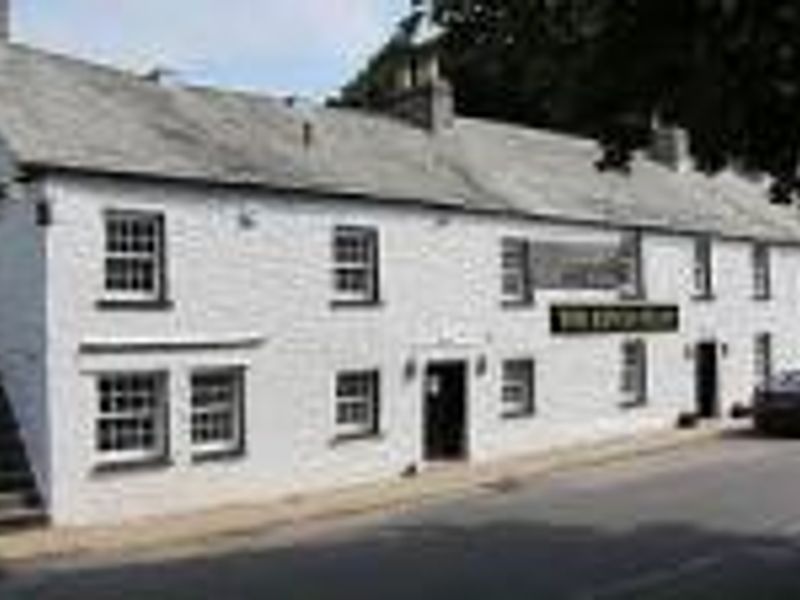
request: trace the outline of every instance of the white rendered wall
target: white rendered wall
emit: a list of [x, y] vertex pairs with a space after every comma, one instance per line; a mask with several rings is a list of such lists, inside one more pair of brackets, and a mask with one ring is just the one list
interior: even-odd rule
[[[746, 395], [752, 382], [752, 340], [756, 332], [770, 326], [784, 337], [792, 330], [798, 251], [782, 249], [775, 263], [775, 300], [753, 306], [749, 243], [717, 243], [717, 301], [701, 303], [691, 299], [692, 244], [688, 237], [647, 236], [645, 250], [648, 300], [682, 305], [682, 332], [646, 336], [650, 358], [650, 403], [635, 411], [620, 408], [620, 336], [551, 337], [548, 306], [554, 301], [618, 302], [616, 292], [540, 292], [532, 309], [502, 309], [499, 294], [499, 250], [501, 236], [521, 234], [534, 240], [617, 241], [620, 233], [603, 229], [508, 220], [374, 204], [241, 195], [112, 181], [64, 179], [52, 183], [53, 223], [49, 230], [49, 318], [50, 409], [53, 416], [53, 518], [60, 523], [98, 522], [321, 489], [394, 476], [422, 458], [422, 371], [431, 360], [454, 359], [469, 361], [469, 455], [475, 461], [673, 424], [679, 412], [694, 409], [693, 343], [707, 337], [728, 343], [722, 378], [725, 406]], [[163, 367], [171, 373], [171, 465], [140, 472], [95, 474], [93, 372]], [[95, 305], [102, 297], [103, 209], [161, 209], [167, 218], [169, 285], [175, 308], [165, 311], [102, 311]], [[189, 457], [188, 370], [214, 364], [247, 366], [247, 454], [239, 460], [193, 465]], [[382, 305], [374, 308], [331, 308], [330, 231], [338, 224], [365, 224], [381, 230]], [[381, 438], [334, 445], [333, 382], [337, 370], [380, 368], [383, 377]], [[537, 360], [537, 417], [510, 421], [500, 418], [500, 372], [502, 359], [529, 355]], [[248, 349], [91, 356], [78, 350], [86, 342], [233, 340], [263, 336], [263, 346]], [[410, 361], [418, 366], [410, 381], [403, 372]], [[485, 356], [487, 372], [479, 375], [476, 364]], [[243, 213], [255, 226], [242, 227]]]

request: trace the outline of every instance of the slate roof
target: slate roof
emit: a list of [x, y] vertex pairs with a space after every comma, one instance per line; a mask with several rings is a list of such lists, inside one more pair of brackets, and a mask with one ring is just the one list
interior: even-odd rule
[[392, 119], [345, 109], [294, 107], [281, 100], [243, 93], [157, 83], [124, 72], [14, 44], [0, 46], [0, 134], [20, 164], [79, 170], [252, 185], [329, 194], [357, 194], [382, 202], [417, 202], [589, 222], [715, 233], [728, 236], [800, 242], [800, 223], [787, 208], [768, 205], [762, 187], [728, 173], [711, 179], [698, 174], [677, 173], [653, 163], [638, 159], [631, 176], [598, 173], [593, 167], [598, 151], [592, 142], [562, 135], [472, 119], [457, 118], [451, 130], [434, 135]]

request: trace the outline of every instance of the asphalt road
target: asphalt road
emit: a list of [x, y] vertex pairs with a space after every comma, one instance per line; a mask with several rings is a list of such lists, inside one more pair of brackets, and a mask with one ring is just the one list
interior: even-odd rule
[[684, 599], [800, 599], [800, 441], [770, 440], [741, 436], [653, 456], [524, 481], [506, 481], [459, 500], [392, 513], [358, 517], [288, 534], [258, 534], [208, 547], [121, 557], [106, 557], [101, 562], [65, 561], [9, 574], [0, 583], [0, 599], [67, 599], [266, 599], [273, 600], [448, 599], [469, 600], [645, 598], [649, 600]]

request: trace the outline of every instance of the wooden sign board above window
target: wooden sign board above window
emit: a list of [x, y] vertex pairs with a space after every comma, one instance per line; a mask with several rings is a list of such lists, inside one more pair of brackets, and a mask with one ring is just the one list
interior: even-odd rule
[[660, 333], [677, 332], [679, 328], [679, 307], [671, 305], [556, 305], [551, 308], [551, 331], [555, 334], [601, 334], [624, 333]]
[[624, 285], [630, 276], [624, 256], [624, 250], [621, 245], [608, 243], [540, 242], [534, 242], [531, 249], [536, 289], [583, 290], [615, 290]]

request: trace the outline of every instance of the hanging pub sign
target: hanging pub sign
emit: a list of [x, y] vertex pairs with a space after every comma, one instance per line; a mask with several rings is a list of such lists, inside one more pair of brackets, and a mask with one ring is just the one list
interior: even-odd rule
[[679, 307], [674, 305], [553, 305], [551, 309], [551, 331], [555, 334], [651, 333], [677, 332], [679, 328]]

